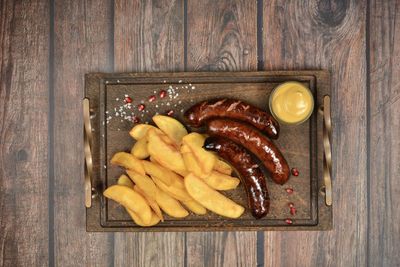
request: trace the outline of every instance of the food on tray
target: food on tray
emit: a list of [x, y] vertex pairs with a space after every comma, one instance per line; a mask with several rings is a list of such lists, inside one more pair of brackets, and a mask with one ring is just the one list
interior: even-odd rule
[[182, 201], [182, 202], [184, 205], [185, 206], [194, 213], [198, 215], [203, 215], [207, 213], [207, 211], [205, 207], [204, 207], [196, 201], [194, 200], [191, 200], [187, 201]]
[[271, 112], [276, 119], [283, 123], [288, 124], [299, 124], [307, 120], [311, 115], [313, 111], [314, 105], [313, 95], [309, 89], [302, 84], [298, 82], [285, 82], [274, 89], [270, 96], [269, 104]]
[[198, 103], [185, 112], [185, 117], [189, 125], [196, 127], [198, 127], [204, 124], [211, 119], [216, 118], [228, 118], [242, 121], [250, 124], [257, 128], [268, 136], [273, 139], [277, 139], [279, 135], [279, 123], [267, 112], [252, 105], [236, 99], [217, 99], [215, 100], [209, 100]]
[[184, 178], [185, 187], [190, 195], [198, 202], [206, 208], [215, 213], [227, 217], [232, 218], [236, 218], [240, 217], [243, 213], [245, 209], [241, 206], [236, 203], [210, 187], [200, 178], [191, 173]]
[[183, 176], [187, 174], [188, 172], [185, 166], [182, 156], [176, 147], [165, 142], [167, 136], [159, 133], [151, 129], [147, 132], [148, 144], [148, 151], [151, 157], [152, 157], [161, 165]]
[[134, 171], [130, 170], [126, 170], [126, 171], [128, 175], [134, 183], [138, 186], [150, 197], [154, 199], [156, 198], [157, 190], [156, 186], [151, 178], [146, 175], [142, 175]]
[[[181, 154], [190, 153], [192, 154], [195, 160], [194, 165], [190, 164], [191, 163], [185, 162], [185, 164], [187, 169], [193, 172], [198, 176], [204, 177], [205, 176], [209, 176], [214, 167], [215, 163], [217, 159], [213, 154], [206, 150], [202, 147], [204, 143], [205, 137], [198, 133], [193, 132], [183, 137], [182, 141], [184, 145], [181, 148]], [[189, 168], [196, 165], [197, 166], [192, 169]]]
[[182, 179], [182, 184], [177, 183], [169, 186], [163, 183], [162, 181], [155, 177], [152, 177], [153, 180], [156, 185], [162, 190], [172, 197], [178, 200], [183, 201], [187, 201], [192, 200], [192, 198], [187, 192], [184, 187], [185, 186], [181, 187], [183, 185], [183, 181]]
[[145, 171], [141, 161], [131, 154], [130, 153], [122, 152], [117, 152], [112, 158], [110, 162], [113, 164], [129, 169], [133, 170], [139, 173], [140, 174], [145, 175]]
[[233, 170], [231, 166], [227, 163], [220, 159], [218, 159], [215, 164], [213, 169], [219, 172], [227, 175], [231, 175]]
[[153, 212], [152, 211], [151, 218], [151, 219], [149, 223], [144, 223], [142, 219], [134, 212], [128, 209], [127, 210], [128, 214], [129, 214], [135, 223], [140, 226], [147, 227], [153, 226], [159, 223], [160, 222], [160, 218]]
[[154, 198], [151, 197], [142, 190], [138, 185], [134, 185], [134, 187], [133, 187], [136, 192], [140, 194], [145, 198], [147, 202], [158, 218], [162, 221], [164, 221], [164, 219], [161, 211], [159, 206]]
[[152, 217], [152, 212], [149, 206], [144, 198], [139, 194], [133, 190], [133, 189], [123, 185], [112, 185], [106, 189], [103, 193], [104, 196], [113, 200], [119, 203], [127, 209], [135, 213], [141, 220], [142, 224], [150, 224]]
[[263, 134], [253, 127], [239, 122], [227, 119], [216, 119], [211, 121], [207, 125], [207, 131], [211, 136], [214, 135], [227, 138], [239, 144], [240, 144], [253, 153], [261, 160], [273, 181], [279, 184], [283, 184], [286, 183], [290, 175], [290, 170], [287, 162], [277, 147], [265, 136]]
[[157, 189], [157, 194], [156, 198], [157, 202], [162, 210], [168, 215], [175, 218], [183, 218], [189, 215], [188, 211], [180, 204], [180, 202], [169, 195], [162, 190], [158, 188]]
[[135, 156], [136, 158], [140, 159], [144, 159], [149, 157], [149, 154], [147, 149], [147, 145], [148, 143], [147, 138], [142, 138], [138, 140], [137, 141], [134, 145], [131, 150], [131, 154]]
[[118, 178], [117, 183], [118, 185], [122, 185], [132, 188], [134, 187], [134, 185], [132, 181], [129, 177], [124, 174], [123, 174]]
[[158, 163], [145, 160], [143, 160], [142, 163], [145, 169], [145, 172], [152, 177], [156, 177], [162, 181], [167, 185], [171, 185], [174, 180], [177, 179], [181, 179], [181, 177], [172, 171], [159, 165]]
[[161, 115], [157, 115], [152, 117], [152, 119], [159, 129], [163, 132], [179, 147], [181, 143], [183, 137], [188, 134], [187, 130], [186, 129], [180, 122], [175, 119], [168, 116]]
[[[104, 195], [122, 204], [127, 210], [137, 225], [144, 226], [151, 226], [165, 220], [161, 211], [174, 218], [183, 218], [189, 215], [188, 209], [196, 215], [203, 215], [207, 213], [207, 209], [219, 215], [231, 218], [238, 218], [243, 214], [244, 208], [218, 191], [236, 189], [242, 179], [248, 198], [248, 205], [254, 217], [260, 219], [268, 213], [270, 202], [264, 174], [251, 152], [260, 159], [274, 181], [281, 185], [288, 180], [290, 173], [289, 166], [280, 151], [267, 136], [276, 139], [279, 133], [279, 124], [270, 114], [242, 101], [231, 99], [223, 99], [203, 102], [196, 104], [185, 113], [186, 118], [191, 126], [206, 126], [207, 134], [194, 132], [188, 133], [184, 125], [172, 117], [157, 115], [152, 118], [157, 127], [146, 124], [136, 124], [129, 133], [136, 141], [130, 153], [119, 152], [114, 155], [111, 162], [124, 168], [129, 176], [123, 175], [118, 179], [118, 185], [114, 185], [105, 190]], [[241, 179], [231, 176], [233, 169], [237, 171]]]
[[206, 139], [204, 147], [209, 150], [217, 152], [219, 156], [233, 165], [238, 172], [246, 190], [248, 200], [248, 204], [254, 217], [259, 219], [265, 216], [269, 212], [270, 201], [267, 189], [265, 178], [261, 170], [253, 156], [243, 147], [226, 138], [218, 137], [210, 137]]
[[139, 140], [146, 137], [148, 129], [154, 129], [160, 131], [156, 127], [148, 124], [138, 124], [134, 126], [129, 133], [133, 139], [134, 138], [135, 140]]

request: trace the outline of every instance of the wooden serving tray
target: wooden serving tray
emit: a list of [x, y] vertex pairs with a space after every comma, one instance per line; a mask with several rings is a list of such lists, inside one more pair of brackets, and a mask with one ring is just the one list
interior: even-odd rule
[[[324, 158], [323, 134], [329, 137], [329, 129], [325, 128], [323, 112], [319, 112], [319, 108], [325, 103], [325, 112], [329, 106], [329, 97], [323, 97], [330, 94], [330, 80], [328, 71], [276, 71], [272, 72], [196, 72], [174, 73], [129, 73], [113, 74], [95, 73], [86, 75], [85, 83], [85, 126], [86, 180], [85, 184], [87, 213], [87, 231], [206, 231], [261, 230], [327, 230], [332, 228], [332, 201], [325, 196], [331, 197], [330, 177], [329, 138], [325, 138], [328, 160]], [[126, 95], [132, 98], [132, 112], [143, 122], [151, 122], [151, 118], [157, 111], [161, 114], [174, 109], [174, 117], [182, 121], [183, 111], [201, 100], [225, 97], [229, 97], [244, 100], [264, 109], [268, 108], [268, 96], [276, 86], [285, 81], [298, 81], [309, 87], [314, 95], [315, 107], [313, 114], [307, 122], [298, 126], [281, 126], [280, 138], [276, 142], [291, 167], [296, 167], [300, 173], [299, 177], [292, 176], [284, 186], [278, 185], [267, 179], [268, 188], [271, 199], [270, 213], [264, 218], [257, 220], [252, 217], [248, 208], [245, 190], [241, 184], [237, 189], [223, 193], [245, 207], [246, 211], [240, 219], [228, 219], [209, 212], [203, 216], [191, 214], [184, 219], [175, 219], [165, 215], [166, 220], [153, 227], [144, 228], [135, 225], [123, 208], [116, 203], [103, 197], [102, 193], [106, 187], [116, 183], [116, 179], [123, 173], [123, 169], [109, 164], [110, 159], [117, 151], [129, 151], [135, 142], [128, 133], [135, 123], [113, 116], [115, 107], [118, 111]], [[151, 103], [148, 97], [168, 89], [171, 85], [174, 90], [173, 97], [158, 98]], [[295, 216], [290, 213], [288, 203], [294, 203], [296, 210]], [[146, 107], [143, 112], [138, 112], [137, 107], [142, 101]], [[294, 190], [290, 195], [287, 191], [288, 187]], [[288, 218], [292, 220], [292, 224], [287, 223]], [[107, 122], [111, 115], [112, 119]]]

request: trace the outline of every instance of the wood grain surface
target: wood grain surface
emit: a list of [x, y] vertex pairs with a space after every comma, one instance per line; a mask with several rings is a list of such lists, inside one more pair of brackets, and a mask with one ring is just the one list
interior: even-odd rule
[[400, 169], [400, 80], [400, 1], [394, 1], [371, 1], [369, 13], [370, 17], [369, 27], [370, 53], [370, 86], [369, 91], [370, 101], [369, 105], [370, 109], [369, 113], [370, 119], [369, 125], [370, 135], [370, 156], [369, 165], [370, 179], [369, 190], [370, 194], [369, 235], [368, 258], [371, 266], [400, 266], [399, 254], [400, 240], [400, 210], [396, 199], [400, 194], [400, 181], [399, 177]]
[[[115, 56], [114, 71], [123, 71], [152, 72], [167, 71], [182, 71], [184, 67], [184, 4], [183, 0], [165, 1], [149, 1], [143, 0], [127, 1], [115, 1], [114, 30], [114, 50]], [[185, 233], [115, 233], [114, 262], [115, 266], [183, 266], [185, 259]]]
[[[187, 64], [185, 70], [190, 71], [194, 70], [213, 71], [233, 71], [256, 70], [257, 66], [257, 29], [256, 10], [257, 6], [255, 1], [228, 0], [216, 1], [188, 1], [187, 12]], [[257, 262], [257, 232], [242, 232], [214, 233], [187, 233], [187, 266], [255, 266]]]
[[52, 112], [54, 117], [53, 128], [54, 142], [51, 146], [54, 151], [53, 166], [54, 166], [53, 187], [54, 206], [52, 207], [54, 216], [54, 249], [53, 262], [49, 265], [64, 266], [81, 266], [83, 262], [87, 266], [110, 266], [113, 262], [113, 234], [107, 234], [85, 233], [85, 218], [84, 195], [80, 193], [83, 187], [83, 163], [82, 158], [83, 136], [82, 104], [84, 85], [84, 73], [94, 71], [112, 71], [111, 50], [111, 7], [109, 2], [101, 0], [91, 1], [64, 1], [60, 0], [54, 2], [54, 34], [53, 47], [54, 73], [52, 78], [53, 86], [53, 108]]
[[1, 1], [0, 8], [0, 133], [0, 266], [22, 266], [26, 265], [39, 266], [45, 265], [48, 260], [48, 234], [49, 230], [48, 199], [48, 178], [49, 174], [48, 141], [49, 84], [48, 80], [49, 72], [48, 56], [49, 42], [49, 7], [47, 2], [39, 1]]
[[[399, 0], [335, 0], [285, 1], [281, 0], [235, 1], [100, 0], [46, 1], [2, 0], [0, 7], [0, 266], [256, 266], [399, 266], [400, 213], [395, 201], [399, 191], [399, 118], [400, 24]], [[334, 182], [334, 229], [329, 232], [276, 232], [122, 234], [86, 233], [83, 182], [83, 161], [81, 105], [84, 73], [99, 71], [139, 71], [143, 72], [195, 70], [257, 70], [327, 69], [331, 71], [332, 101], [334, 128]]]
[[334, 230], [327, 232], [265, 233], [265, 266], [365, 266], [367, 257], [367, 190], [367, 157], [366, 76], [366, 39], [365, 35], [366, 5], [364, 1], [335, 2], [334, 4], [328, 1], [264, 1], [264, 25], [263, 50], [266, 69], [326, 69], [331, 70], [333, 135], [333, 206]]

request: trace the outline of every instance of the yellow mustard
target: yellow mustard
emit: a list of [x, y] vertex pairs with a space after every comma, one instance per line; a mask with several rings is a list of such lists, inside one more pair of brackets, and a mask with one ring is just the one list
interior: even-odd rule
[[296, 82], [285, 82], [274, 89], [271, 94], [269, 103], [271, 112], [274, 117], [280, 122], [287, 124], [299, 124], [307, 120], [311, 116], [314, 107], [314, 103], [313, 96], [309, 89], [300, 83]]

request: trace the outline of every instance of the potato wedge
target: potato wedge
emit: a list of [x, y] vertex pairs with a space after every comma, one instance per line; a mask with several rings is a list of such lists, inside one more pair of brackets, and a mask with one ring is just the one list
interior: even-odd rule
[[118, 185], [122, 185], [126, 186], [133, 189], [134, 185], [132, 181], [129, 177], [124, 174], [123, 174], [118, 178], [117, 183]]
[[193, 200], [188, 200], [190, 201], [182, 201], [182, 204], [185, 206], [194, 213], [198, 215], [203, 215], [207, 213], [206, 207], [205, 209], [201, 204], [200, 205], [197, 201]]
[[145, 159], [149, 157], [149, 154], [147, 148], [147, 138], [141, 138], [143, 139], [139, 139], [134, 145], [131, 150], [131, 154], [135, 156], [136, 158], [141, 159]]
[[[210, 175], [204, 173], [198, 161], [195, 157], [194, 155], [186, 145], [183, 144], [181, 147], [181, 151], [182, 157], [184, 161], [186, 169], [190, 172], [196, 174], [194, 175], [201, 177]], [[189, 149], [189, 152], [184, 152], [182, 151], [187, 151]]]
[[190, 195], [194, 199], [206, 208], [215, 213], [219, 215], [231, 218], [236, 218], [240, 217], [243, 213], [245, 209], [230, 199], [208, 186], [201, 178], [197, 177], [193, 174], [188, 174], [184, 179], [184, 183], [187, 190]]
[[156, 177], [162, 181], [167, 185], [171, 185], [173, 180], [176, 179], [182, 179], [180, 176], [168, 169], [161, 166], [160, 164], [143, 160], [142, 162], [146, 173], [151, 176], [155, 176]]
[[182, 138], [182, 142], [190, 149], [196, 159], [198, 165], [200, 166], [202, 174], [196, 173], [196, 175], [203, 176], [209, 175], [213, 169], [215, 164], [217, 160], [216, 156], [212, 153], [206, 150], [202, 147], [204, 143], [205, 139], [204, 136], [198, 133], [192, 132]]
[[136, 224], [140, 226], [146, 227], [153, 226], [159, 223], [160, 219], [153, 211], [152, 214], [151, 219], [149, 223], [145, 224], [139, 216], [134, 212], [128, 209], [126, 209], [128, 213]]
[[177, 184], [173, 184], [170, 186], [167, 185], [160, 180], [156, 177], [152, 177], [152, 178], [154, 182], [160, 189], [174, 198], [178, 200], [184, 201], [188, 201], [192, 200], [192, 197], [187, 193], [185, 188], [184, 187], [182, 188], [178, 185]]
[[208, 185], [212, 188], [218, 190], [230, 190], [234, 189], [239, 185], [240, 181], [238, 178], [223, 174], [216, 171], [212, 171], [210, 175], [206, 177], [201, 177], [206, 183]]
[[137, 124], [131, 129], [129, 133], [133, 139], [134, 138], [135, 140], [139, 140], [145, 137], [149, 129], [154, 129], [158, 130], [156, 127], [148, 124]]
[[121, 185], [114, 185], [107, 188], [103, 193], [104, 196], [115, 201], [119, 203], [126, 208], [136, 213], [140, 218], [144, 224], [148, 224], [151, 222], [152, 214], [150, 207], [142, 196], [129, 187]]
[[189, 215], [188, 211], [181, 205], [179, 201], [178, 201], [161, 190], [161, 189], [157, 188], [158, 190], [156, 200], [162, 210], [167, 214], [172, 217], [177, 218], [183, 218]]
[[152, 179], [146, 175], [142, 175], [134, 171], [130, 170], [126, 170], [126, 171], [128, 175], [135, 184], [141, 189], [150, 197], [154, 199], [156, 198], [157, 190], [156, 186]]
[[149, 196], [137, 185], [135, 185], [134, 188], [134, 190], [145, 198], [149, 205], [157, 216], [161, 221], [164, 221], [164, 219], [161, 211], [159, 206], [156, 201], [156, 200]]
[[140, 174], [145, 175], [145, 171], [141, 161], [130, 153], [122, 152], [118, 152], [112, 157], [111, 162], [113, 164], [129, 169], [133, 170]]
[[157, 134], [152, 128], [148, 132], [148, 151], [151, 157], [152, 157], [163, 166], [183, 176], [187, 174], [188, 172], [186, 168], [182, 157], [179, 151], [173, 146], [166, 143], [161, 139], [161, 135]]
[[228, 175], [232, 175], [233, 169], [229, 164], [224, 161], [220, 159], [217, 159], [214, 166], [214, 170], [215, 170], [221, 173]]
[[179, 147], [181, 143], [183, 137], [188, 134], [188, 133], [184, 125], [177, 120], [171, 117], [163, 115], [154, 115], [152, 119], [154, 122], [158, 127], [162, 131]]

